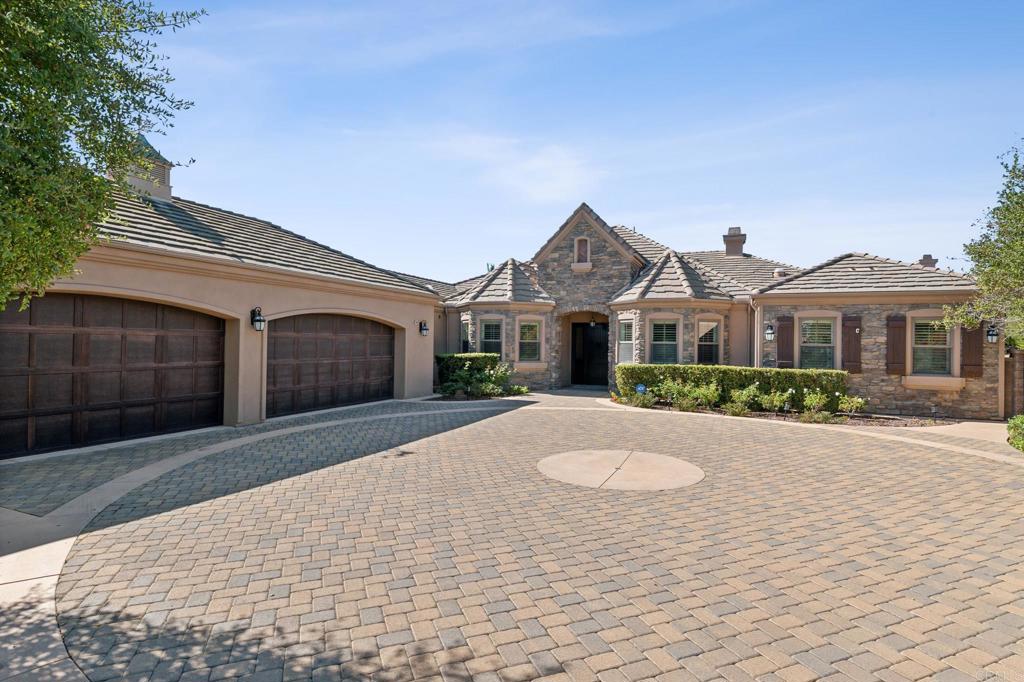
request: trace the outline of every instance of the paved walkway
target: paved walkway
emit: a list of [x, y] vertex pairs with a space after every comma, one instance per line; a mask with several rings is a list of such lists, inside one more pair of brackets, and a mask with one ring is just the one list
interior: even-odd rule
[[[151, 461], [141, 470], [120, 474], [51, 510], [29, 497], [18, 502], [42, 517], [10, 511], [0, 521], [41, 529], [22, 555], [39, 554], [37, 568], [17, 568], [31, 578], [13, 584], [10, 555], [1, 560], [0, 679], [84, 679], [173, 680], [414, 680], [675, 680], [710, 679], [815, 680], [1021, 679], [1024, 665], [1024, 458], [918, 438], [783, 423], [614, 408], [583, 394], [476, 403], [440, 403], [421, 409], [329, 413], [301, 423], [282, 423]], [[633, 449], [682, 459], [703, 469], [707, 478], [693, 486], [656, 492], [595, 489], [561, 483], [538, 472], [537, 462], [550, 455], [581, 449]]]

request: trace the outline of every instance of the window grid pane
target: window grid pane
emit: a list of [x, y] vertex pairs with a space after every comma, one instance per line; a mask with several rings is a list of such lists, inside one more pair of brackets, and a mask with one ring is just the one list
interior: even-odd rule
[[942, 375], [949, 375], [951, 371], [951, 348], [923, 347], [914, 347], [913, 352], [913, 374]]
[[633, 342], [633, 321], [621, 321], [619, 324], [619, 342]]
[[719, 347], [717, 343], [710, 344], [701, 342], [703, 343], [698, 343], [698, 355], [697, 360], [698, 364], [710, 364], [715, 365], [719, 364]]
[[619, 343], [617, 359], [619, 363], [629, 363], [633, 362], [633, 345], [632, 341], [625, 341]]
[[519, 350], [519, 361], [540, 361], [540, 356], [539, 323], [521, 323], [519, 329], [520, 333]]
[[938, 326], [934, 326], [933, 321], [915, 321], [914, 326], [914, 346], [935, 346], [944, 347], [949, 346], [949, 332], [944, 327]]
[[831, 320], [801, 320], [801, 344], [820, 345], [833, 345], [833, 324]]
[[652, 344], [652, 363], [657, 364], [675, 364], [677, 360], [676, 347], [674, 343], [668, 344], [662, 342], [657, 344]]
[[501, 322], [486, 322], [482, 324], [482, 332], [481, 351], [485, 353], [494, 353], [501, 355], [502, 350], [501, 337]]
[[676, 333], [677, 326], [675, 322], [667, 322], [663, 323], [653, 323], [652, 328], [652, 342], [657, 343], [676, 343], [677, 338]]
[[801, 368], [814, 369], [834, 369], [834, 349], [830, 346], [801, 346], [800, 363]]

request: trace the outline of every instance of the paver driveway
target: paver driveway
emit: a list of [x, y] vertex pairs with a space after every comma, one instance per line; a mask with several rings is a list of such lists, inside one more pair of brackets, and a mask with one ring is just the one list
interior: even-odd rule
[[[1024, 679], [1024, 468], [921, 444], [788, 424], [603, 408], [592, 398], [562, 396], [503, 413], [423, 415], [333, 426], [276, 437], [198, 460], [136, 489], [100, 514], [74, 544], [57, 586], [57, 616], [70, 654], [91, 679], [408, 680], [673, 679]], [[535, 463], [550, 454], [587, 448], [642, 450], [686, 459], [707, 472], [701, 484], [661, 493], [575, 487], [542, 476]]]

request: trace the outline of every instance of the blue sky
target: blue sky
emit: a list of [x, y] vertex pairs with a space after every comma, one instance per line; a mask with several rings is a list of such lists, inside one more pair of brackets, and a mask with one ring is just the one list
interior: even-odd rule
[[174, 194], [271, 221], [381, 266], [452, 281], [481, 273], [488, 262], [530, 257], [582, 200], [612, 224], [625, 224], [679, 250], [719, 249], [726, 226], [744, 226], [748, 252], [806, 267], [846, 251], [865, 251], [910, 261], [929, 251], [950, 267], [1001, 184], [997, 156], [1024, 137], [1024, 2], [788, 2], [709, 0], [670, 3], [462, 2], [367, 3], [211, 1], [202, 24], [160, 39], [181, 96], [195, 100], [195, 108], [178, 115], [173, 129], [150, 140], [172, 160], [196, 162], [173, 172]]

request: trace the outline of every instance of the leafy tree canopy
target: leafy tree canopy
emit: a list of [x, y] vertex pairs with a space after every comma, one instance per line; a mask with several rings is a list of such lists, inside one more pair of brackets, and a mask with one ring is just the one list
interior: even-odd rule
[[982, 234], [964, 247], [972, 265], [970, 273], [978, 283], [979, 297], [962, 305], [947, 308], [947, 323], [974, 326], [985, 319], [1005, 324], [1008, 335], [1020, 338], [1024, 333], [1024, 161], [1021, 150], [1015, 146], [1001, 158], [1004, 171], [1004, 184], [998, 195], [997, 202], [979, 222]]
[[135, 165], [145, 168], [148, 163], [138, 142], [139, 134], [167, 129], [175, 113], [193, 104], [172, 94], [168, 88], [173, 79], [154, 39], [165, 31], [180, 29], [199, 19], [203, 11], [156, 11], [148, 0], [19, 0], [0, 4], [0, 306], [12, 297], [40, 294], [56, 278], [72, 275], [77, 258], [99, 238], [95, 226], [110, 213], [115, 192], [125, 188], [125, 176]]

